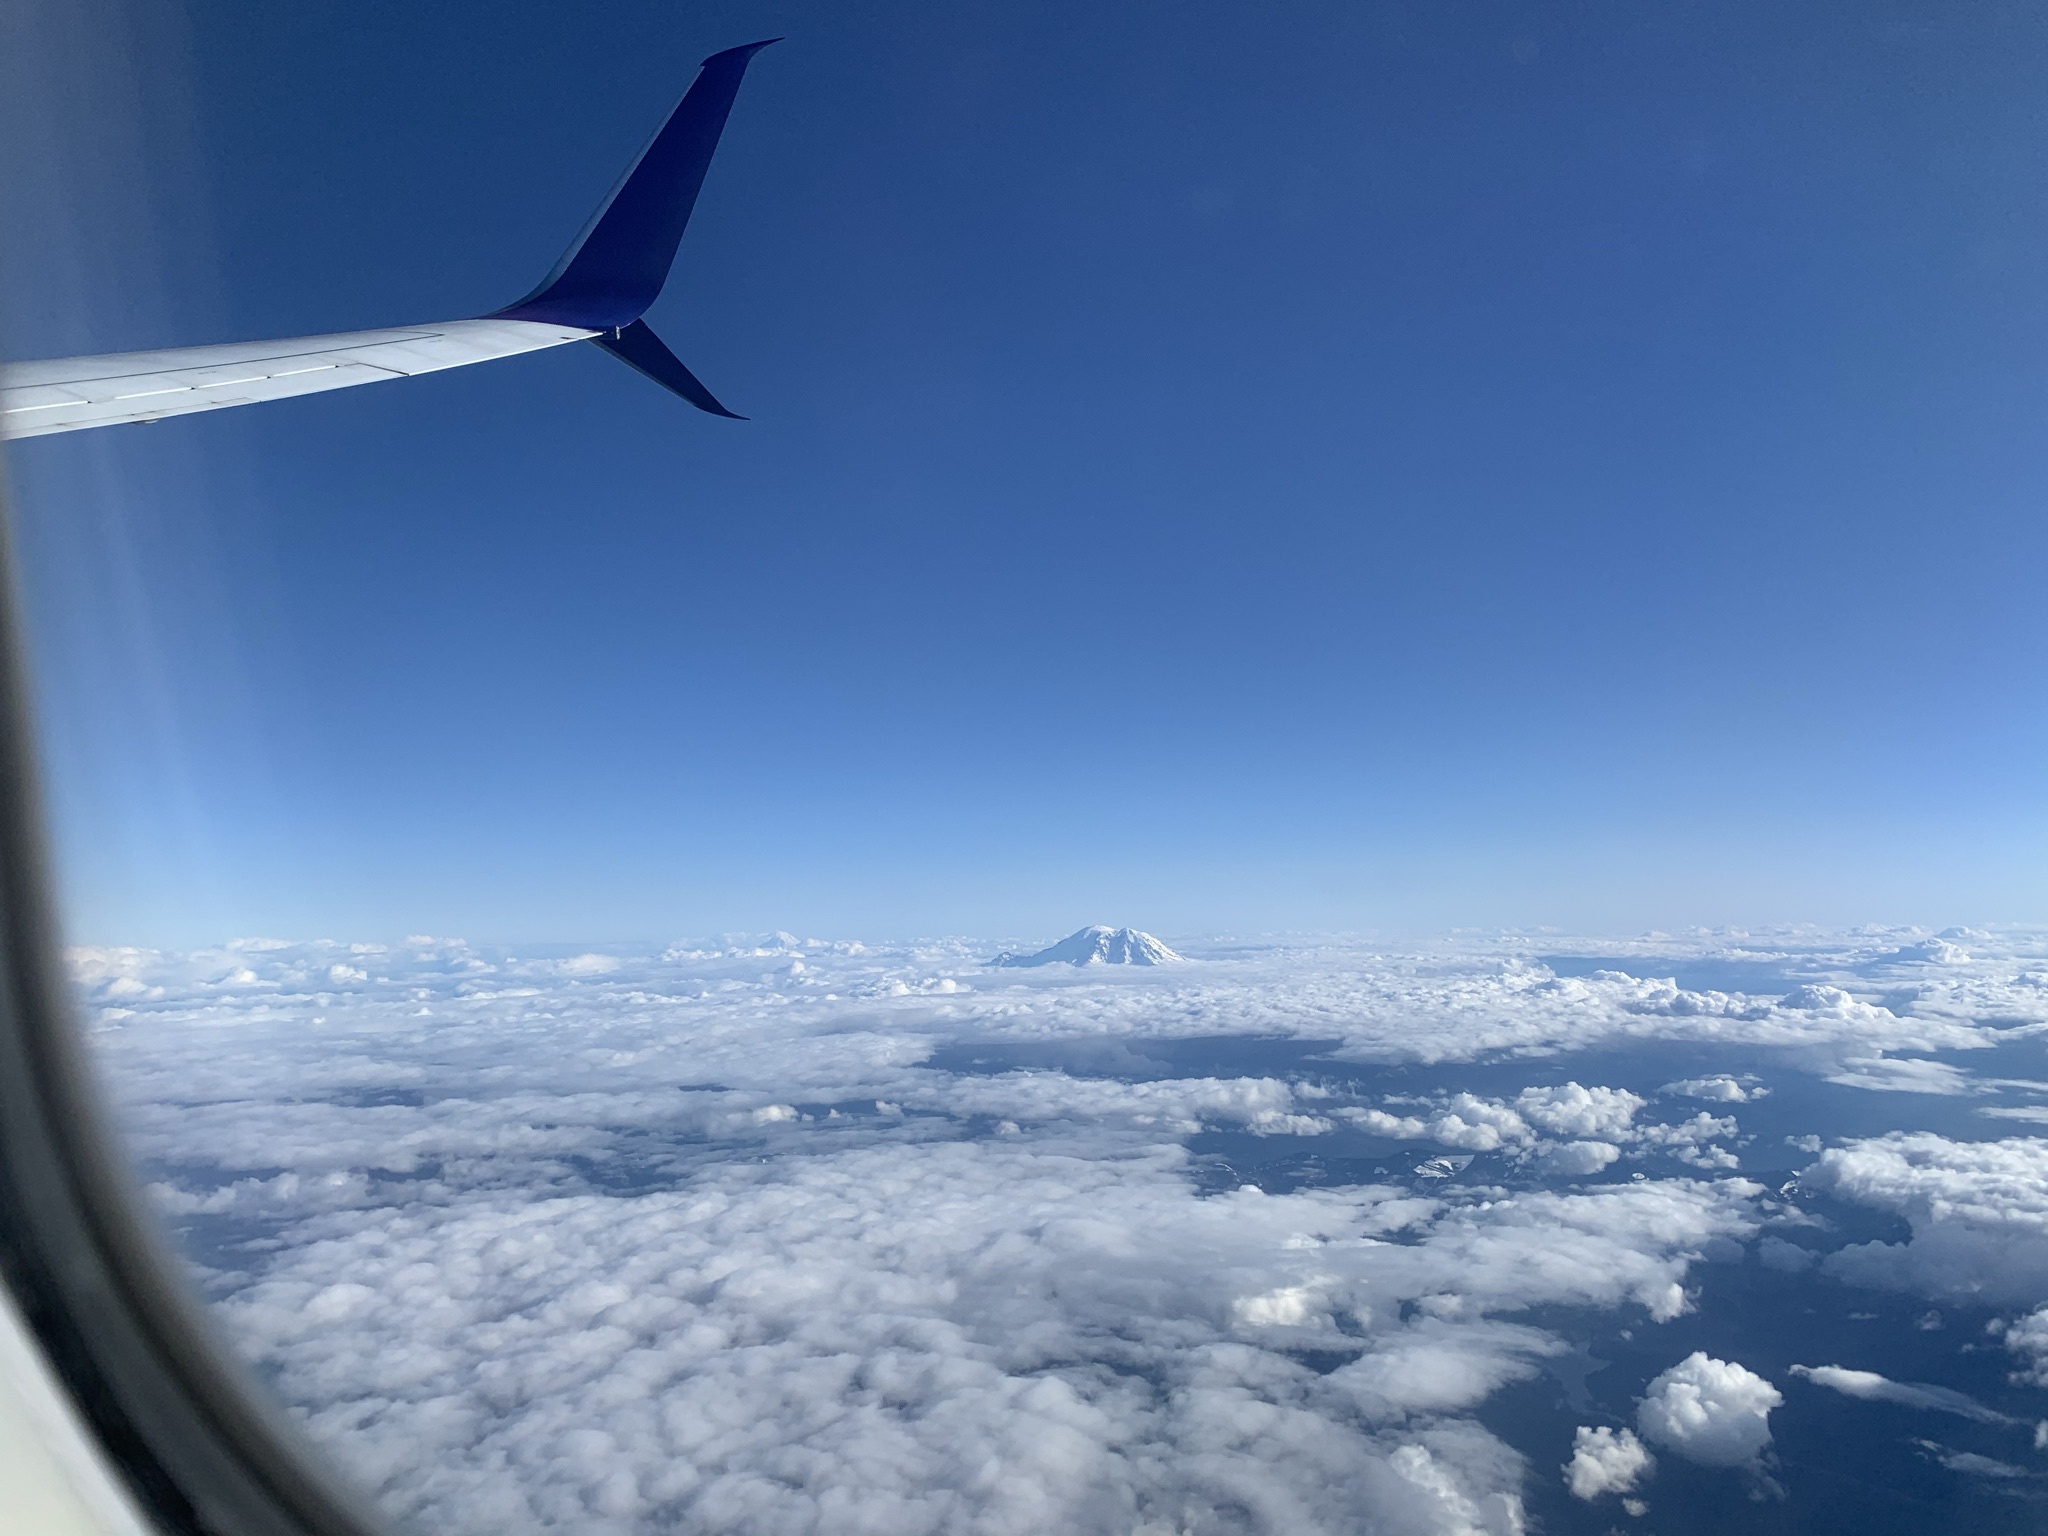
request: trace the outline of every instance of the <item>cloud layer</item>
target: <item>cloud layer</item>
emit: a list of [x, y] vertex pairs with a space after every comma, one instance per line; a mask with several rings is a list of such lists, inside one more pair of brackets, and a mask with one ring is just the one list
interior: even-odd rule
[[[773, 934], [621, 952], [509, 953], [426, 937], [395, 946], [248, 942], [188, 956], [101, 949], [77, 961], [126, 1126], [237, 1344], [397, 1515], [450, 1532], [1343, 1531], [1510, 1533], [1527, 1527], [1528, 1459], [1477, 1421], [1493, 1394], [1563, 1367], [1588, 1319], [1645, 1337], [1690, 1312], [1705, 1264], [1791, 1256], [1849, 1281], [1944, 1293], [2025, 1283], [2048, 1171], [2030, 1138], [1965, 1143], [1933, 1134], [1838, 1140], [1802, 1178], [1812, 1191], [1906, 1218], [1912, 1240], [1811, 1256], [1816, 1222], [1739, 1172], [1749, 1116], [1787, 1104], [1799, 1082], [1864, 1096], [1939, 1065], [1984, 1104], [1994, 1080], [1915, 1053], [1999, 1054], [2048, 1010], [2018, 961], [1904, 959], [1897, 935], [1834, 941], [1828, 975], [1871, 965], [1902, 1012], [1833, 982], [1788, 982], [1764, 995], [1679, 987], [1626, 955], [1574, 977], [1501, 940], [1391, 956], [1360, 946], [1229, 946], [1153, 972], [988, 971], [981, 942], [874, 947]], [[1706, 1466], [1755, 1466], [1778, 1392], [1743, 1366], [1699, 1352], [1644, 1383], [1635, 1432], [1581, 1427], [1565, 1476], [1579, 1497], [1631, 1496], [1655, 1466], [1644, 1439]], [[2000, 1340], [2024, 1373], [2048, 1354], [2048, 1328], [2014, 1313]], [[1660, 1053], [1623, 1086], [1598, 1063]], [[1789, 1137], [1773, 1131], [1763, 1165], [1784, 1180]], [[1246, 1176], [1265, 1157], [1296, 1171]]]
[[[455, 1208], [334, 1217], [222, 1308], [232, 1331], [369, 1480], [393, 1509], [454, 1530], [573, 1522], [583, 1529], [811, 1530], [825, 1524], [917, 1531], [1125, 1530], [1260, 1498], [1254, 1529], [1340, 1530], [1357, 1508], [1407, 1510], [1387, 1530], [1514, 1530], [1519, 1457], [1458, 1416], [1563, 1346], [1515, 1316], [1548, 1305], [1632, 1308], [1652, 1319], [1678, 1313], [1689, 1255], [1712, 1237], [1747, 1231], [1742, 1189], [1685, 1182], [1471, 1203], [1426, 1201], [1394, 1189], [1192, 1198], [1171, 1154], [1111, 1160], [1013, 1143], [954, 1142], [753, 1165], [658, 1196], [468, 1201]], [[1349, 1361], [1319, 1374], [1294, 1358], [1310, 1348]], [[494, 1468], [518, 1465], [519, 1509]], [[461, 1453], [458, 1466], [421, 1457], [425, 1445]]]

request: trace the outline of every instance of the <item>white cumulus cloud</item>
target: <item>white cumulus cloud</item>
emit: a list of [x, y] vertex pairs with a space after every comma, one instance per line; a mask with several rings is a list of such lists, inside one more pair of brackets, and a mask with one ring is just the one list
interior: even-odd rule
[[1617, 1161], [1621, 1155], [1620, 1148], [1608, 1142], [1585, 1140], [1565, 1143], [1543, 1144], [1536, 1157], [1537, 1166], [1549, 1174], [1566, 1177], [1584, 1176], [1599, 1172]]
[[1579, 1426], [1575, 1433], [1573, 1454], [1565, 1469], [1567, 1485], [1573, 1497], [1590, 1501], [1606, 1494], [1631, 1494], [1655, 1470], [1655, 1459], [1634, 1432], [1625, 1428]]
[[1773, 1439], [1767, 1416], [1784, 1401], [1782, 1395], [1770, 1382], [1740, 1364], [1715, 1358], [1698, 1351], [1653, 1379], [1638, 1410], [1638, 1427], [1644, 1437], [1702, 1465], [1739, 1468], [1756, 1464]]
[[1812, 1187], [1905, 1217], [1912, 1230], [1908, 1242], [1852, 1244], [1826, 1259], [1825, 1272], [1854, 1284], [1992, 1304], [2032, 1303], [2048, 1292], [2048, 1141], [2029, 1137], [1964, 1143], [1926, 1132], [1901, 1132], [1828, 1149], [1801, 1178]]
[[2024, 1364], [2011, 1375], [2015, 1383], [2048, 1388], [2048, 1305], [2011, 1320], [1997, 1319], [1990, 1326], [1990, 1332], [2002, 1338], [2006, 1348], [2020, 1357]]
[[1745, 1080], [1729, 1074], [1718, 1074], [1713, 1076], [1684, 1079], [1665, 1084], [1659, 1091], [1667, 1095], [1721, 1103], [1743, 1103], [1766, 1097], [1770, 1091], [1752, 1080]]

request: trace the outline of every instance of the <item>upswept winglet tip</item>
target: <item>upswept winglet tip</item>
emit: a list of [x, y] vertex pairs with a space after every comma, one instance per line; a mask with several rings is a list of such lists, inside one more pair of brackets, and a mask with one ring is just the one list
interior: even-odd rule
[[771, 38], [727, 49], [709, 57], [660, 130], [541, 284], [514, 304], [493, 312], [490, 318], [537, 320], [595, 331], [616, 329], [641, 317], [661, 291], [752, 55], [782, 38]]
[[708, 66], [721, 60], [737, 57], [747, 57], [786, 38], [778, 36], [722, 50], [702, 60], [700, 66]]

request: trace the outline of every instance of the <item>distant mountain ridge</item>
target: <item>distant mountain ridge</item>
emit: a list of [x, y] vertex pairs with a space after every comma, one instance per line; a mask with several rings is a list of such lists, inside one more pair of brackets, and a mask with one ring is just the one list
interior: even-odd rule
[[1005, 952], [994, 957], [989, 964], [1004, 967], [1034, 967], [1064, 962], [1078, 967], [1097, 964], [1125, 964], [1151, 966], [1183, 959], [1154, 936], [1130, 927], [1113, 928], [1093, 924], [1038, 952], [1022, 955]]

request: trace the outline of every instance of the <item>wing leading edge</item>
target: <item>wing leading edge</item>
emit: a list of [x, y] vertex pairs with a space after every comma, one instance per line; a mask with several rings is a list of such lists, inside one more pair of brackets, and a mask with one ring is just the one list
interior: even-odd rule
[[423, 374], [591, 339], [645, 375], [707, 412], [733, 417], [639, 318], [661, 291], [747, 66], [764, 41], [712, 55], [678, 106], [539, 288], [516, 304], [481, 318], [353, 333], [0, 365], [0, 438], [23, 438], [108, 425], [141, 422]]
[[0, 372], [0, 437], [22, 438], [106, 425], [141, 422], [438, 371], [592, 338], [593, 332], [527, 322], [470, 319], [436, 325], [308, 337], [269, 343], [240, 343], [10, 365]]

